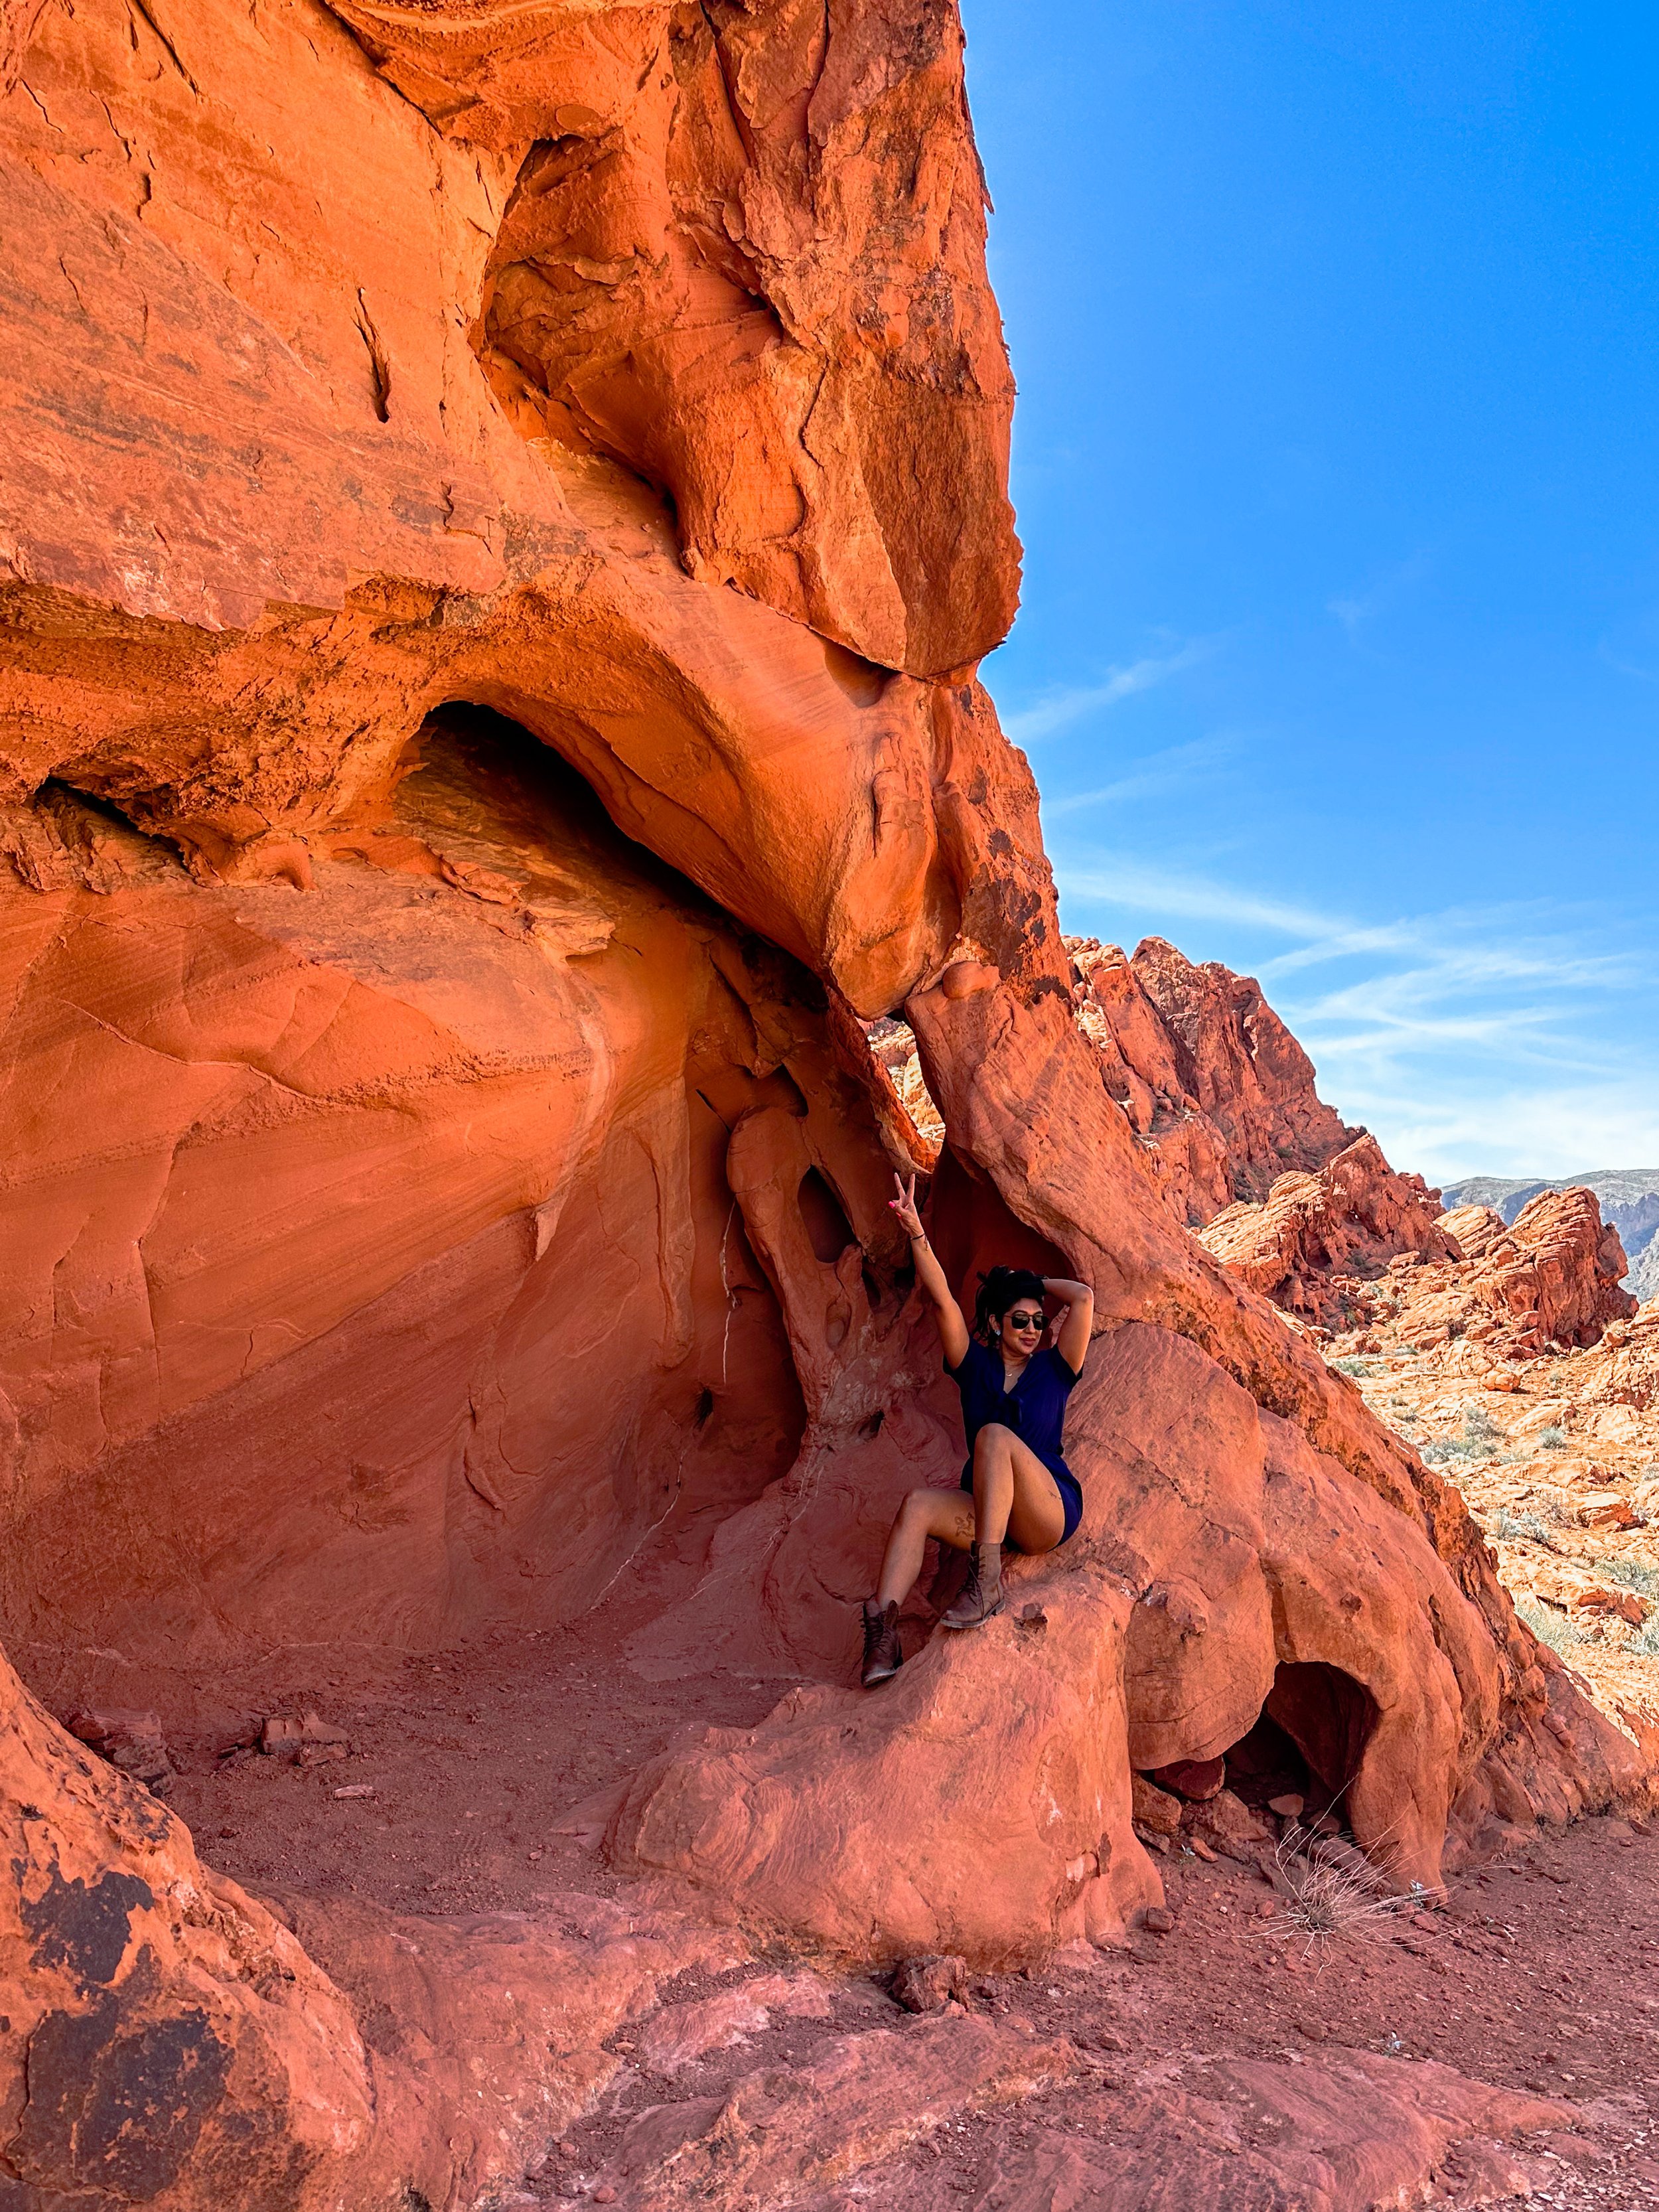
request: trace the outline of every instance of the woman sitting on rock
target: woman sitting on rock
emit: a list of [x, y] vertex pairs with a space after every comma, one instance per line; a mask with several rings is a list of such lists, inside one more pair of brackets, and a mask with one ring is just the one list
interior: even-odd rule
[[[928, 1537], [972, 1553], [969, 1574], [961, 1594], [943, 1616], [943, 1626], [957, 1630], [979, 1626], [1003, 1608], [1000, 1556], [1005, 1543], [1027, 1554], [1042, 1554], [1069, 1539], [1081, 1517], [1081, 1488], [1060, 1455], [1065, 1404], [1081, 1372], [1091, 1336], [1094, 1295], [1085, 1285], [997, 1265], [981, 1279], [971, 1334], [921, 1224], [912, 1176], [908, 1187], [896, 1176], [898, 1196], [890, 1204], [910, 1239], [919, 1282], [933, 1306], [947, 1370], [961, 1393], [969, 1454], [959, 1491], [971, 1492], [971, 1509], [958, 1492], [924, 1487], [911, 1491], [899, 1510], [886, 1547], [877, 1594], [865, 1602], [865, 1686], [890, 1679], [902, 1664], [897, 1611], [919, 1575]], [[1064, 1305], [1054, 1346], [1045, 1346], [1045, 1297]]]

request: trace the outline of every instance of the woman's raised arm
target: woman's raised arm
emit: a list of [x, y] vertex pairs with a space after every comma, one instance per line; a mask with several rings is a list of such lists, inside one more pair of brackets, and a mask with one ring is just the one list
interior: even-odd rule
[[1062, 1301], [1067, 1309], [1055, 1329], [1054, 1343], [1058, 1351], [1073, 1374], [1080, 1374], [1091, 1340], [1094, 1299], [1092, 1290], [1086, 1285], [1066, 1279], [1043, 1279], [1044, 1295]]
[[915, 1203], [915, 1177], [913, 1173], [907, 1184], [895, 1174], [896, 1197], [889, 1202], [910, 1240], [917, 1279], [933, 1307], [946, 1362], [952, 1370], [960, 1365], [969, 1347], [969, 1331], [958, 1304], [950, 1291], [945, 1275], [923, 1231]]

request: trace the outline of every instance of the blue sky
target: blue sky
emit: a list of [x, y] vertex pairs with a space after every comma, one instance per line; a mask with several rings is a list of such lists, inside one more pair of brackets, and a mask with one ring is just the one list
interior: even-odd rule
[[1026, 554], [1024, 611], [984, 675], [1038, 777], [1066, 927], [1130, 945], [1149, 933], [1255, 975], [1316, 1058], [1325, 1097], [1376, 1130], [1395, 1163], [1446, 1181], [1462, 1174], [1659, 1165], [1659, 980], [1656, 980], [1655, 733], [1659, 717], [1659, 16], [1632, 8], [1474, 0], [963, 0], [975, 125], [994, 198], [991, 261], [1020, 386], [1012, 483]]

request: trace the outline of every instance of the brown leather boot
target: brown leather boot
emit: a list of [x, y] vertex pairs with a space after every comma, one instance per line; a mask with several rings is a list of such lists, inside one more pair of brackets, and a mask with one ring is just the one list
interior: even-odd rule
[[942, 1617], [942, 1626], [956, 1630], [977, 1626], [1000, 1612], [1006, 1601], [1000, 1577], [1000, 1544], [977, 1544], [971, 1548], [969, 1574], [958, 1597]]
[[884, 1609], [873, 1597], [864, 1601], [864, 1659], [861, 1680], [864, 1686], [872, 1687], [896, 1674], [902, 1662], [896, 1602], [890, 1602]]

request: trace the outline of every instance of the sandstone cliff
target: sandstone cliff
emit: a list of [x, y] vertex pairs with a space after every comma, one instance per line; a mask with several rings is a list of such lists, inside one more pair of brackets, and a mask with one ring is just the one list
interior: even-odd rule
[[[613, 1779], [602, 1846], [632, 1905], [585, 1893], [524, 1923], [406, 1928], [365, 1899], [264, 1905], [205, 1868], [184, 1824], [69, 1737], [0, 1661], [0, 2177], [27, 2203], [384, 2207], [488, 2203], [611, 2074], [605, 2038], [730, 1929], [842, 1962], [951, 1948], [992, 1965], [1121, 1937], [1161, 1887], [1132, 1822], [1131, 1770], [1224, 1754], [1273, 1710], [1391, 1883], [1434, 1888], [1501, 1812], [1567, 1814], [1643, 1786], [1634, 1748], [1539, 1659], [1461, 1502], [1273, 1311], [1182, 1231], [1079, 1027], [1030, 774], [971, 674], [1012, 614], [1018, 561], [1005, 488], [1011, 384], [983, 266], [983, 200], [948, 6], [671, 5], [142, 7], [8, 8], [3, 694], [6, 1194], [0, 1613], [30, 1674], [118, 1668], [128, 1686], [322, 1641], [340, 1656], [580, 1620], [652, 1529], [696, 1526], [631, 1659], [696, 1691], [724, 1655], [777, 1692], [755, 1725], [701, 1728]], [[958, 1448], [885, 1194], [918, 1139], [860, 1024], [903, 1012], [945, 1137], [929, 1199], [938, 1245], [962, 1284], [993, 1255], [1060, 1261], [1095, 1285], [1102, 1332], [1073, 1415], [1091, 1517], [1075, 1548], [1028, 1573], [1032, 1612], [916, 1656], [878, 1701], [849, 1688], [856, 1612], [893, 1498], [918, 1478], [950, 1482]], [[1192, 1014], [1159, 946], [1134, 971], [1173, 1054], [1170, 1110], [1212, 1115], [1250, 1188], [1341, 1138], [1254, 991], [1206, 972]], [[964, 1844], [963, 1759], [995, 1785]]]
[[1264, 1200], [1275, 1179], [1287, 1171], [1315, 1171], [1356, 1136], [1316, 1094], [1313, 1064], [1261, 994], [1260, 985], [1214, 963], [1194, 964], [1163, 939], [1147, 939], [1129, 956], [1093, 940], [1067, 940], [1075, 969], [1079, 1024], [1100, 1052], [1107, 1088], [1123, 1107], [1179, 1219], [1197, 1226], [1236, 1201]]

